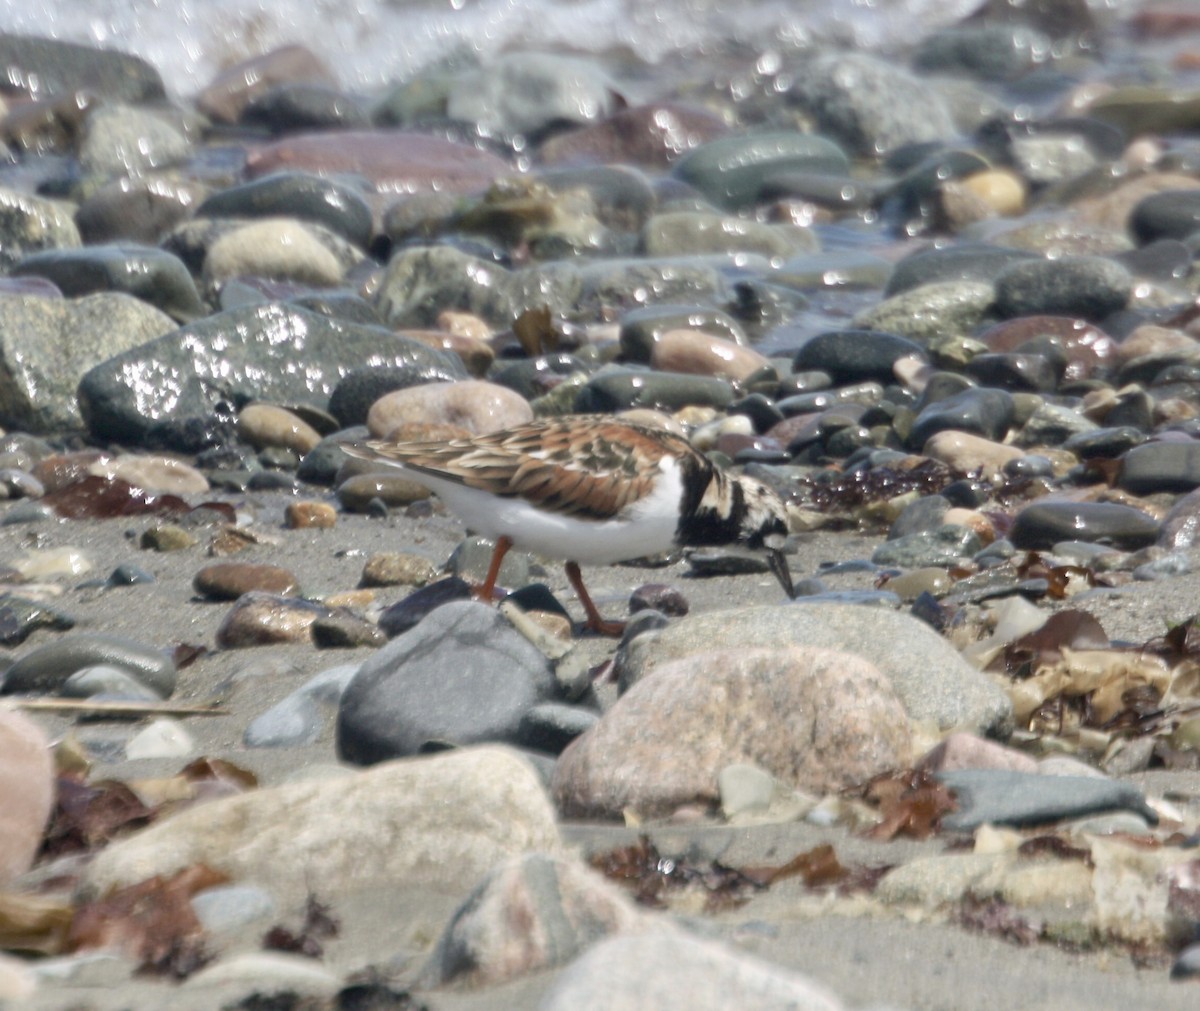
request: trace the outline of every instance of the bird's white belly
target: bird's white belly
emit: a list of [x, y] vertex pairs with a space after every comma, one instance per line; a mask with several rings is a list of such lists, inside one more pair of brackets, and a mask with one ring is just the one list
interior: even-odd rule
[[670, 468], [656, 483], [655, 490], [618, 517], [606, 520], [589, 520], [541, 510], [522, 499], [502, 497], [424, 474], [411, 473], [414, 478], [429, 486], [469, 528], [492, 539], [507, 535], [520, 550], [585, 564], [605, 564], [663, 552], [674, 547], [682, 489], [677, 470]]

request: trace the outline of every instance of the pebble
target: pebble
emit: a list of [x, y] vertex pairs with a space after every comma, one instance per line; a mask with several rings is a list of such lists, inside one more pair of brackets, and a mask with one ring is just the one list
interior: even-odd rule
[[[628, 808], [643, 816], [664, 816], [682, 805], [718, 803], [718, 775], [723, 767], [738, 761], [751, 760], [791, 787], [824, 794], [910, 760], [911, 739], [904, 710], [888, 679], [871, 663], [847, 653], [811, 647], [785, 649], [706, 650], [656, 667], [655, 672], [626, 691], [595, 727], [576, 740], [557, 761], [553, 783], [554, 798], [567, 817], [618, 817]], [[703, 693], [688, 689], [699, 682], [707, 687]]]
[[337, 525], [337, 511], [328, 503], [312, 501], [288, 502], [284, 512], [284, 524], [290, 529], [331, 529]]
[[701, 651], [796, 646], [844, 650], [867, 659], [889, 677], [911, 720], [945, 729], [967, 729], [993, 736], [1004, 736], [1012, 720], [1011, 703], [1002, 691], [971, 666], [932, 629], [908, 615], [842, 603], [821, 602], [803, 606], [751, 607], [693, 615], [678, 619], [654, 636], [634, 639], [616, 659], [616, 673], [621, 686], [633, 685], [664, 663]]
[[552, 985], [542, 1004], [543, 1011], [595, 1011], [607, 1007], [661, 1007], [677, 1002], [696, 1011], [715, 1011], [733, 1006], [752, 1006], [767, 1011], [803, 1008], [815, 1011], [840, 1011], [845, 1006], [819, 983], [718, 943], [683, 932], [656, 932], [634, 936], [619, 936], [599, 942], [568, 967]]
[[176, 665], [165, 653], [128, 638], [96, 632], [72, 632], [34, 648], [20, 657], [6, 672], [3, 684], [3, 692], [57, 693], [70, 676], [81, 670], [98, 666], [114, 667], [125, 671], [140, 683], [156, 692], [160, 698], [168, 698], [174, 690], [176, 679]]
[[315, 742], [321, 734], [323, 723], [319, 708], [310, 696], [300, 694], [289, 696], [255, 718], [249, 723], [243, 735], [243, 743], [250, 748], [282, 747], [298, 747]]
[[132, 760], [143, 759], [177, 759], [190, 757], [195, 752], [196, 742], [179, 721], [166, 718], [160, 718], [152, 722], [128, 741], [125, 747], [126, 757]]
[[293, 596], [299, 593], [299, 584], [294, 574], [285, 568], [273, 565], [237, 562], [221, 562], [208, 565], [198, 570], [193, 578], [193, 587], [201, 596], [213, 600], [235, 600], [246, 593], [257, 591], [284, 596]]
[[32, 866], [51, 812], [55, 794], [53, 760], [49, 741], [42, 729], [27, 716], [6, 706], [0, 706], [0, 801], [5, 815], [0, 822], [0, 885], [6, 886]]
[[1022, 549], [1045, 550], [1064, 540], [1099, 541], [1124, 549], [1134, 549], [1154, 543], [1160, 532], [1160, 523], [1145, 512], [1130, 506], [1107, 502], [1040, 501], [1027, 506], [1018, 513], [1009, 536], [1015, 546]]
[[463, 745], [492, 741], [517, 742], [523, 717], [535, 704], [553, 698], [556, 682], [548, 659], [491, 608], [475, 602], [446, 603], [366, 661], [341, 696], [338, 712], [337, 748], [342, 759], [359, 764], [371, 764], [392, 758], [416, 754], [432, 743]]
[[483, 434], [511, 427], [533, 419], [527, 400], [507, 388], [479, 380], [463, 380], [455, 383], [428, 383], [384, 395], [371, 406], [367, 416], [367, 426], [376, 438], [386, 438], [401, 425], [417, 423], [454, 425], [476, 434]]
[[233, 883], [253, 883], [281, 903], [302, 902], [307, 894], [336, 895], [393, 884], [459, 890], [465, 880], [478, 880], [505, 857], [526, 852], [560, 853], [562, 848], [552, 807], [532, 766], [512, 751], [495, 746], [460, 750], [408, 762], [386, 763], [350, 776], [303, 780], [216, 799], [189, 809], [105, 848], [87, 868], [85, 886], [96, 893], [202, 862], [228, 875]]
[[222, 649], [232, 649], [311, 641], [313, 623], [330, 613], [326, 607], [294, 596], [284, 596], [264, 591], [252, 590], [239, 596], [216, 630], [216, 643]]
[[424, 556], [401, 552], [387, 552], [373, 555], [364, 564], [359, 585], [366, 587], [377, 587], [401, 585], [414, 586], [423, 586], [435, 580], [438, 574], [438, 567]]
[[576, 860], [534, 853], [503, 862], [475, 887], [446, 926], [417, 978], [424, 989], [451, 985], [492, 986], [533, 973], [565, 965], [604, 938], [629, 933], [642, 934], [666, 929], [651, 913], [636, 906], [623, 890]]
[[1133, 784], [1102, 778], [1043, 775], [1006, 769], [962, 769], [940, 772], [939, 779], [956, 794], [958, 809], [942, 818], [942, 827], [949, 831], [970, 831], [984, 824], [1021, 826], [1038, 825], [1107, 810], [1129, 810], [1141, 815], [1150, 825], [1157, 824], [1158, 817], [1148, 805], [1141, 791]]

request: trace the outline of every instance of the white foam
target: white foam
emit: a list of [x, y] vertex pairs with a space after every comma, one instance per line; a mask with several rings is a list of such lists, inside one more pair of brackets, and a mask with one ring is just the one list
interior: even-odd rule
[[175, 96], [189, 96], [205, 84], [221, 66], [283, 44], [303, 43], [330, 62], [346, 88], [368, 90], [412, 75], [463, 50], [483, 56], [511, 48], [575, 49], [592, 53], [625, 47], [651, 63], [678, 52], [702, 55], [708, 47], [733, 41], [761, 49], [796, 47], [831, 38], [870, 49], [897, 48], [971, 10], [980, 0], [744, 0], [736, 5], [725, 0], [85, 0], [0, 0], [0, 30], [40, 35], [120, 49], [141, 56], [157, 68]]

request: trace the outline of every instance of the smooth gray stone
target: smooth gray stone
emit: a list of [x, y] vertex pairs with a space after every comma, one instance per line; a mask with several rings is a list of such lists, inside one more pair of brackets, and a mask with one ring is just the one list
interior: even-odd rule
[[1145, 495], [1160, 492], [1189, 492], [1200, 487], [1200, 441], [1182, 442], [1148, 442], [1130, 449], [1122, 459], [1118, 484], [1132, 494]]
[[346, 687], [357, 673], [362, 664], [356, 663], [348, 663], [329, 668], [314, 676], [298, 689], [295, 694], [303, 694], [321, 703], [336, 704], [340, 699]]
[[1176, 501], [1164, 519], [1158, 541], [1160, 546], [1170, 549], [1184, 549], [1193, 546], [1200, 532], [1200, 488], [1182, 496]]
[[995, 279], [995, 309], [1004, 319], [1041, 314], [1075, 316], [1091, 320], [1100, 320], [1126, 306], [1133, 286], [1133, 278], [1127, 269], [1112, 259], [1096, 256], [1069, 256], [1056, 259], [1041, 259], [1016, 263], [1002, 270]]
[[[893, 269], [889, 261], [868, 251], [851, 249], [825, 251], [791, 257], [772, 274], [772, 282], [804, 290], [831, 287], [839, 290], [882, 288], [887, 282]], [[850, 185], [843, 180], [842, 185]]]
[[108, 665], [96, 665], [76, 671], [61, 685], [60, 694], [70, 698], [88, 698], [102, 694], [109, 697], [143, 701], [162, 701], [162, 696], [144, 684], [126, 670]]
[[594, 376], [577, 391], [574, 406], [577, 413], [610, 413], [640, 407], [655, 408], [672, 411], [688, 406], [706, 406], [722, 409], [734, 400], [734, 388], [730, 382], [716, 377], [664, 372], [638, 372], [628, 371]]
[[160, 698], [168, 698], [174, 690], [176, 678], [175, 664], [167, 654], [129, 638], [99, 633], [79, 632], [69, 634], [38, 647], [22, 656], [7, 672], [2, 689], [5, 693], [28, 692], [56, 693], [71, 675], [82, 669], [101, 665], [116, 667], [127, 671], [141, 683], [157, 692]]
[[1107, 543], [1126, 550], [1141, 548], [1154, 543], [1159, 536], [1160, 525], [1153, 517], [1133, 507], [1112, 503], [1056, 501], [1040, 501], [1027, 506], [1019, 512], [1008, 536], [1015, 546], [1024, 550], [1043, 550], [1051, 548], [1059, 541], [1072, 540]]
[[875, 158], [905, 145], [951, 138], [958, 132], [942, 94], [895, 62], [860, 53], [840, 52], [822, 55], [796, 63], [788, 99], [815, 119], [819, 131], [835, 139], [856, 154]]
[[967, 528], [955, 525], [946, 525], [934, 530], [924, 530], [886, 541], [873, 552], [871, 560], [877, 565], [910, 568], [950, 565], [958, 559], [971, 557], [984, 547], [975, 533]]
[[365, 361], [423, 371], [427, 382], [467, 378], [459, 358], [382, 328], [347, 324], [281, 302], [218, 313], [126, 351], [89, 370], [78, 386], [79, 407], [92, 434], [103, 441], [139, 442], [156, 422], [192, 418], [213, 419], [229, 405], [255, 401], [302, 403], [329, 396], [342, 375]]
[[1142, 199], [1134, 208], [1129, 219], [1129, 226], [1141, 245], [1164, 239], [1184, 239], [1200, 230], [1200, 190], [1170, 190], [1152, 194]]
[[925, 531], [935, 531], [943, 526], [943, 518], [952, 505], [944, 496], [934, 494], [924, 496], [908, 504], [890, 526], [887, 537], [889, 541]]
[[6, 78], [13, 82], [34, 82], [38, 98], [53, 95], [65, 96], [80, 91], [116, 101], [139, 102], [157, 102], [166, 98], [163, 82], [158, 72], [145, 60], [116, 50], [20, 34], [0, 33], [0, 64], [5, 67]]
[[191, 906], [205, 931], [215, 933], [232, 931], [256, 921], [275, 917], [277, 913], [276, 902], [266, 890], [252, 885], [226, 885], [207, 889], [196, 894], [191, 900]]
[[833, 141], [821, 136], [793, 131], [764, 131], [719, 138], [695, 148], [674, 164], [673, 175], [692, 186], [719, 207], [735, 209], [756, 203], [770, 175], [797, 171], [845, 174], [849, 172], [849, 161], [843, 150]]
[[816, 370], [828, 373], [838, 385], [873, 380], [887, 383], [895, 381], [894, 367], [897, 360], [908, 357], [924, 362], [929, 360], [925, 350], [917, 343], [899, 335], [875, 330], [846, 329], [820, 333], [806, 340], [796, 353], [793, 360], [793, 369], [797, 372]]
[[184, 131], [180, 116], [172, 117], [169, 107], [161, 112], [144, 107], [117, 103], [96, 105], [86, 116], [78, 146], [78, 160], [80, 168], [86, 176], [104, 181], [129, 176], [137, 177], [168, 165], [181, 164], [192, 155], [192, 146]]
[[206, 199], [195, 212], [198, 217], [256, 218], [284, 216], [321, 224], [362, 248], [368, 246], [372, 233], [372, 217], [369, 205], [358, 190], [337, 181], [304, 172], [281, 172], [215, 192]]
[[911, 446], [919, 451], [930, 437], [944, 430], [963, 431], [996, 441], [1003, 438], [1013, 417], [1014, 408], [1012, 395], [1003, 390], [971, 388], [930, 404], [921, 410], [914, 422], [908, 441]]
[[698, 305], [655, 304], [630, 310], [622, 316], [618, 335], [622, 360], [642, 364], [649, 364], [656, 343], [665, 332], [678, 329], [698, 329], [742, 345], [748, 344], [748, 339], [742, 326], [726, 313], [716, 308]]
[[600, 718], [599, 714], [592, 710], [557, 702], [545, 702], [532, 707], [523, 717], [518, 730], [520, 746], [552, 754], [560, 754], [570, 742], [596, 724]]
[[987, 81], [1004, 81], [1023, 75], [1045, 59], [1044, 54], [1052, 51], [1052, 40], [1042, 32], [1018, 23], [1008, 24], [961, 24], [933, 33], [922, 40], [913, 57], [915, 67], [925, 72], [963, 74]]
[[179, 322], [186, 322], [208, 313], [189, 271], [179, 258], [162, 249], [132, 244], [89, 245], [81, 249], [47, 250], [26, 255], [9, 271], [12, 276], [41, 276], [52, 282], [69, 298], [98, 292], [118, 292], [133, 296], [159, 309]]
[[574, 356], [565, 352], [529, 358], [503, 365], [488, 374], [489, 381], [508, 388], [531, 400], [547, 392], [549, 381], [586, 371], [584, 364]]
[[43, 628], [58, 631], [70, 630], [76, 623], [76, 619], [66, 612], [44, 602], [10, 593], [5, 593], [0, 596], [0, 645], [13, 646], [20, 644], [35, 631]]
[[884, 295], [889, 297], [925, 284], [954, 280], [992, 281], [1001, 270], [1015, 262], [1036, 259], [1036, 254], [1027, 251], [978, 243], [956, 243], [945, 247], [926, 250], [911, 254], [897, 262], [888, 280]]
[[1102, 778], [1045, 775], [1002, 770], [965, 769], [938, 773], [938, 779], [957, 794], [959, 809], [943, 818], [941, 828], [951, 831], [971, 831], [983, 824], [1019, 826], [1034, 825], [1106, 811], [1129, 810], [1141, 815], [1151, 825], [1157, 824], [1158, 818], [1140, 790], [1131, 784]]
[[1046, 356], [1039, 354], [1005, 353], [984, 353], [975, 356], [967, 364], [965, 372], [982, 385], [1012, 390], [1043, 392], [1053, 391], [1057, 387], [1058, 375], [1054, 365]]
[[856, 653], [874, 664], [889, 678], [909, 715], [915, 720], [927, 722], [943, 730], [959, 728], [1002, 738], [1012, 732], [1012, 705], [1006, 694], [986, 676], [968, 664], [954, 648], [928, 626], [910, 616], [884, 607], [863, 607], [844, 603], [806, 602], [801, 606], [787, 605], [738, 608], [682, 617], [653, 635], [638, 637], [619, 650], [614, 663], [619, 686], [624, 690], [652, 672], [657, 665], [701, 651], [786, 646], [813, 646]]
[[253, 719], [244, 731], [243, 740], [246, 746], [254, 748], [281, 747], [295, 747], [313, 743], [320, 735], [323, 720], [317, 703], [311, 695], [295, 692]]
[[342, 695], [338, 710], [337, 745], [341, 759], [362, 765], [415, 754], [431, 745], [462, 745], [492, 741], [518, 742], [522, 720], [533, 706], [554, 697], [557, 683], [549, 660], [490, 607], [473, 601], [445, 604], [365, 661]]

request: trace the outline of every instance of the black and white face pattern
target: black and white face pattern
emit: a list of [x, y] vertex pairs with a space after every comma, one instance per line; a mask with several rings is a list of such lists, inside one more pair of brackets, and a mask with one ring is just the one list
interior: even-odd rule
[[683, 476], [684, 490], [677, 541], [682, 545], [697, 546], [743, 543], [751, 547], [761, 547], [767, 537], [777, 536], [782, 540], [788, 531], [786, 507], [778, 495], [766, 485], [752, 478], [732, 476], [715, 467], [710, 467], [706, 471], [686, 470]]

